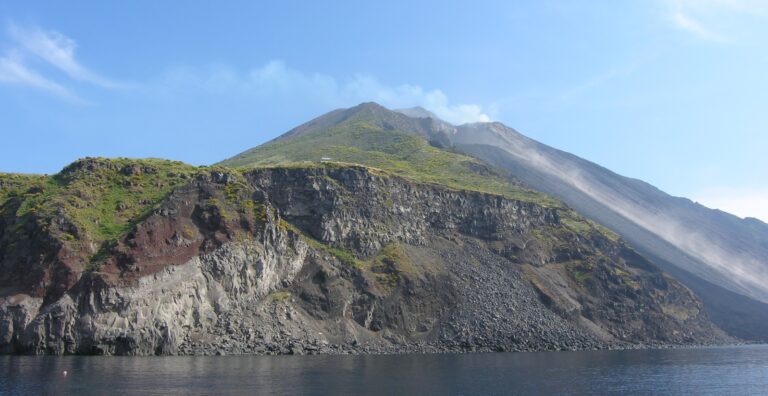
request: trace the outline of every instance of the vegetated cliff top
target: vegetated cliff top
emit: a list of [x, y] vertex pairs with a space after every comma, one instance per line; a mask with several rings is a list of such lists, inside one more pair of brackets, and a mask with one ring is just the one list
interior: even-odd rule
[[[55, 175], [0, 174], [0, 226], [5, 227], [4, 233], [35, 227], [70, 245], [73, 251], [89, 252], [94, 256], [120, 239], [145, 218], [175, 189], [189, 183], [196, 178], [211, 174], [237, 176], [259, 168], [357, 168], [388, 177], [400, 177], [411, 182], [441, 185], [448, 189], [477, 191], [557, 209], [565, 224], [576, 231], [588, 231], [596, 229], [611, 239], [617, 238], [613, 233], [584, 219], [557, 201], [543, 194], [521, 187], [486, 165], [466, 157], [432, 147], [417, 137], [394, 133], [383, 142], [401, 148], [364, 162], [368, 152], [351, 148], [346, 152], [353, 153], [365, 164], [336, 161], [263, 161], [253, 167], [230, 168], [222, 166], [197, 167], [180, 162], [159, 159], [97, 158], [84, 158], [74, 162]], [[347, 160], [355, 160], [349, 156], [336, 155]], [[411, 148], [406, 155], [403, 146]], [[371, 163], [382, 166], [372, 168]], [[355, 133], [348, 130], [342, 133]]]
[[298, 127], [275, 140], [237, 155], [218, 164], [224, 166], [249, 168], [264, 166], [307, 166], [326, 161], [353, 163], [378, 168], [415, 181], [441, 184], [451, 188], [473, 190], [502, 195], [510, 198], [551, 207], [564, 207], [560, 202], [544, 194], [525, 188], [508, 172], [491, 166], [477, 159], [440, 147], [440, 142], [427, 140], [438, 125], [433, 125], [430, 119], [416, 119], [391, 111], [370, 102], [347, 110], [332, 112]]
[[0, 214], [4, 217], [10, 214], [16, 217], [21, 224], [30, 219], [36, 221], [47, 230], [46, 222], [56, 218], [66, 218], [71, 224], [69, 232], [59, 236], [65, 240], [74, 240], [82, 236], [88, 236], [88, 242], [98, 244], [108, 240], [113, 240], [123, 235], [175, 187], [186, 183], [199, 169], [181, 162], [156, 159], [98, 158], [84, 158], [74, 162], [55, 175], [50, 176], [9, 174], [0, 174]]
[[439, 140], [445, 124], [430, 118], [413, 118], [389, 110], [373, 103], [367, 103], [350, 109], [334, 111], [300, 126], [277, 139], [210, 167], [197, 167], [179, 162], [158, 159], [86, 158], [76, 161], [53, 176], [9, 174], [0, 174], [0, 221], [6, 235], [14, 230], [37, 229], [66, 244], [73, 255], [92, 257], [90, 262], [95, 262], [155, 209], [172, 191], [212, 172], [237, 176], [255, 168], [272, 167], [302, 168], [329, 167], [365, 167], [368, 171], [401, 177], [412, 182], [435, 184], [451, 189], [476, 191], [556, 209], [566, 225], [578, 232], [590, 232], [595, 229], [611, 239], [618, 239], [612, 232], [586, 220], [557, 200], [545, 194], [524, 187], [508, 172], [491, 166], [482, 161], [453, 151]]

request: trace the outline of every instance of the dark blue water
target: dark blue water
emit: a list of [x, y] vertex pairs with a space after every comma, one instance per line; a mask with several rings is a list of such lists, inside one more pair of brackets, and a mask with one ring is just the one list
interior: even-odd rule
[[625, 351], [518, 353], [443, 355], [373, 356], [191, 357], [0, 357], [0, 393], [5, 394], [98, 394], [177, 395], [196, 394], [259, 394], [407, 395], [542, 394], [679, 394], [694, 395], [717, 394], [768, 394], [768, 346], [742, 346], [694, 349]]

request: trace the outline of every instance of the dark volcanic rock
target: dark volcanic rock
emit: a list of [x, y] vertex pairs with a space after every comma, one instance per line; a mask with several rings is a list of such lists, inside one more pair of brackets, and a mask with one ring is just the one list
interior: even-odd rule
[[[305, 169], [259, 169], [240, 174], [217, 170], [196, 177], [176, 189], [126, 235], [106, 250], [97, 270], [83, 271], [93, 252], [72, 250], [48, 230], [31, 225], [22, 235], [29, 237], [21, 248], [8, 230], [21, 220], [8, 215], [0, 220], [0, 257], [3, 270], [0, 299], [0, 350], [4, 353], [145, 355], [150, 354], [297, 354], [560, 350], [714, 343], [727, 340], [702, 311], [700, 302], [690, 291], [623, 244], [583, 221], [578, 228], [565, 223], [560, 209], [493, 195], [415, 183], [367, 168], [331, 166]], [[68, 231], [78, 242], [88, 240], [76, 230]], [[127, 174], [148, 173], [149, 169], [130, 168]], [[72, 228], [64, 218], [55, 227]]]

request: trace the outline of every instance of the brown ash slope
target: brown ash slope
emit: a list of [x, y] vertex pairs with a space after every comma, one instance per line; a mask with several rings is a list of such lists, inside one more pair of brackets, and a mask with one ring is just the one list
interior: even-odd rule
[[283, 353], [545, 350], [715, 343], [728, 340], [708, 319], [695, 295], [613, 236], [562, 207], [524, 199], [409, 180], [378, 169], [330, 163], [312, 166], [263, 168], [241, 171], [220, 168], [191, 168], [174, 163], [85, 159], [77, 162], [50, 181], [37, 179], [10, 183], [3, 191], [0, 227], [0, 349], [5, 353], [62, 354], [142, 354]]

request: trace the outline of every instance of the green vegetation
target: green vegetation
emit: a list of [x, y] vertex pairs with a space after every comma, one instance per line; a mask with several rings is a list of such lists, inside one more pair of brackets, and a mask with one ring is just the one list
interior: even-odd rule
[[[310, 125], [298, 135], [274, 141], [252, 149], [220, 163], [220, 165], [249, 169], [259, 167], [346, 167], [356, 165], [367, 167], [370, 171], [396, 175], [419, 182], [439, 184], [454, 189], [471, 190], [494, 194], [526, 202], [532, 202], [545, 207], [558, 208], [563, 227], [560, 231], [569, 231], [581, 235], [598, 233], [615, 242], [620, 238], [609, 230], [580, 216], [557, 200], [545, 194], [530, 190], [515, 183], [505, 171], [494, 168], [475, 158], [458, 153], [434, 147], [424, 138], [414, 133], [420, 127], [407, 122], [385, 109], [368, 106], [340, 121], [326, 121], [321, 118], [314, 126]], [[551, 234], [542, 236], [552, 246]], [[394, 201], [387, 199], [384, 204], [390, 208]]]
[[324, 249], [333, 255], [343, 263], [346, 265], [358, 268], [361, 266], [360, 261], [349, 251], [344, 249], [332, 247], [322, 244], [320, 244], [324, 246]]
[[400, 244], [393, 243], [384, 247], [374, 256], [362, 262], [361, 269], [365, 271], [370, 277], [374, 279], [379, 286], [385, 290], [389, 290], [395, 287], [403, 274], [415, 274], [416, 271]]
[[[11, 210], [21, 220], [16, 226], [21, 227], [25, 221], [34, 220], [46, 230], [54, 219], [63, 219], [73, 227], [58, 227], [63, 231], [55, 236], [71, 243], [89, 242], [98, 247], [98, 252], [90, 259], [94, 267], [108, 256], [112, 246], [138, 223], [148, 216], [174, 188], [187, 183], [199, 173], [215, 171], [225, 173], [230, 177], [222, 193], [208, 199], [204, 204], [207, 210], [215, 211], [225, 221], [235, 220], [240, 215], [252, 216], [255, 221], [266, 221], [268, 214], [266, 205], [251, 200], [248, 194], [249, 188], [240, 172], [234, 172], [226, 166], [237, 166], [243, 171], [256, 167], [315, 167], [336, 168], [360, 166], [384, 177], [393, 174], [422, 183], [433, 183], [455, 189], [478, 191], [558, 209], [563, 227], [551, 230], [534, 230], [534, 236], [540, 244], [550, 246], [568, 242], [572, 233], [586, 235], [597, 232], [615, 241], [619, 238], [614, 233], [584, 219], [555, 199], [517, 184], [506, 173], [469, 156], [433, 147], [424, 138], [402, 130], [412, 128], [391, 119], [383, 123], [376, 115], [358, 114], [339, 123], [292, 138], [275, 141], [251, 150], [215, 166], [199, 168], [178, 162], [155, 159], [124, 159], [87, 158], [75, 162], [54, 176], [7, 174], [0, 175], [0, 210]], [[352, 267], [373, 269], [394, 280], [406, 261], [396, 248], [387, 247], [375, 259], [363, 261], [347, 250], [322, 244], [294, 228], [310, 243], [330, 253], [343, 263]], [[390, 208], [395, 204], [388, 196], [383, 205]], [[16, 198], [14, 205], [4, 205], [10, 198]], [[193, 231], [183, 230], [185, 237], [194, 235]], [[281, 220], [282, 227], [294, 227]]]
[[580, 261], [570, 265], [569, 264], [568, 269], [570, 274], [575, 281], [582, 284], [592, 277], [592, 273], [595, 268], [594, 264], [587, 262]]
[[575, 280], [580, 283], [584, 283], [589, 277], [590, 276], [589, 274], [578, 269], [574, 269], [571, 273], [574, 279]]
[[330, 246], [312, 237], [281, 218], [280, 223], [280, 227], [290, 230], [301, 236], [303, 240], [316, 249], [324, 251], [330, 254], [339, 260], [342, 264], [358, 270], [370, 277], [381, 287], [386, 290], [392, 289], [397, 283], [403, 273], [415, 274], [416, 271], [410, 261], [405, 254], [401, 246], [397, 244], [390, 244], [386, 246], [374, 256], [364, 260], [357, 258], [353, 252], [349, 250], [337, 247]]
[[[505, 173], [471, 157], [431, 146], [424, 138], [405, 131], [380, 127], [382, 115], [357, 114], [349, 119], [333, 126], [318, 129], [300, 136], [275, 141], [255, 148], [222, 163], [222, 165], [246, 168], [261, 167], [339, 167], [362, 165], [374, 172], [381, 171], [419, 182], [434, 183], [456, 189], [472, 190], [494, 194], [526, 202], [532, 202], [542, 206], [558, 208], [563, 228], [559, 231], [568, 231], [581, 235], [598, 233], [615, 242], [619, 239], [618, 235], [603, 227], [585, 219], [547, 195], [527, 189], [514, 183]], [[551, 245], [558, 242], [552, 239], [552, 233], [545, 233], [539, 242]], [[384, 205], [391, 207], [393, 201], [387, 200]]]
[[32, 188], [40, 188], [45, 184], [49, 177], [42, 175], [6, 173], [0, 173], [0, 205], [9, 197], [22, 195], [23, 193]]
[[[545, 195], [513, 184], [503, 171], [494, 169], [471, 157], [439, 149], [430, 145], [425, 139], [403, 131], [383, 129], [366, 120], [354, 119], [321, 131], [285, 140], [276, 141], [253, 149], [221, 164], [228, 166], [248, 168], [278, 166], [282, 167], [343, 166], [347, 163], [377, 168], [415, 181], [440, 184], [451, 188], [472, 190], [496, 194], [519, 200], [538, 203], [548, 207], [562, 206], [559, 202]], [[333, 161], [320, 161], [330, 157]]]
[[588, 235], [592, 233], [599, 233], [613, 242], [618, 242], [620, 238], [616, 233], [599, 224], [582, 217], [572, 210], [568, 210], [566, 211], [560, 211], [562, 225], [567, 229], [579, 235]]
[[111, 255], [111, 249], [115, 247], [117, 240], [111, 239], [103, 242], [96, 253], [90, 257], [85, 269], [87, 271], [96, 271], [101, 268], [103, 264]]
[[636, 290], [642, 288], [630, 271], [620, 266], [620, 264], [613, 263], [600, 253], [597, 254], [584, 261], [577, 261], [569, 263], [566, 267], [571, 277], [577, 282], [582, 284], [591, 279], [596, 268], [607, 268], [611, 275], [616, 279], [620, 279], [620, 282], [629, 287]]
[[277, 291], [279, 292], [274, 292], [269, 295], [269, 296], [273, 301], [280, 302], [287, 300], [291, 297], [291, 293], [284, 291]]
[[614, 275], [620, 277], [624, 283], [631, 288], [636, 290], [640, 289], [640, 284], [633, 278], [631, 273], [623, 269], [618, 267], [613, 267], [612, 271]]
[[267, 218], [267, 209], [265, 205], [261, 202], [250, 200], [241, 200], [241, 206], [246, 210], [250, 210], [253, 216], [253, 219], [258, 222], [266, 222]]
[[385, 246], [373, 260], [374, 264], [378, 261], [385, 267], [390, 268], [398, 273], [402, 273], [415, 274], [420, 271], [425, 269], [422, 267], [427, 267], [427, 263], [422, 262], [419, 265], [421, 269], [417, 270], [410, 258], [407, 255], [403, 247], [400, 244], [395, 243]]
[[314, 248], [325, 251], [335, 257], [344, 264], [348, 266], [360, 269], [364, 264], [350, 251], [342, 248], [330, 246], [316, 239], [283, 219], [279, 219], [279, 226], [284, 229], [287, 229], [301, 236], [304, 241]]
[[[186, 182], [200, 169], [180, 162], [152, 159], [124, 159], [87, 158], [75, 162], [53, 176], [0, 175], [0, 205], [13, 197], [21, 200], [14, 215], [23, 220], [33, 219], [47, 229], [54, 218], [64, 218], [74, 226], [79, 234], [86, 234], [101, 249], [90, 261], [98, 261], [112, 243], [127, 233], [135, 224], [148, 215], [172, 189]], [[60, 236], [65, 240], [74, 240], [75, 236], [66, 234]], [[3, 205], [4, 210], [13, 210]]]

